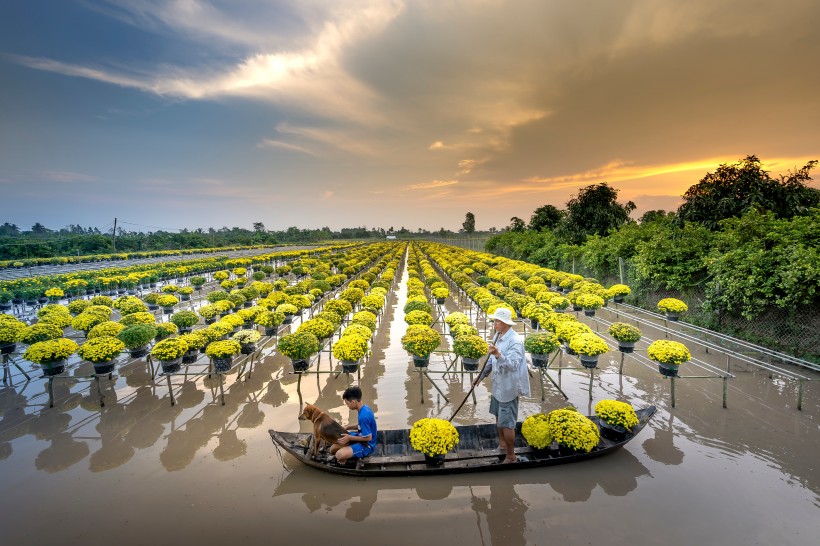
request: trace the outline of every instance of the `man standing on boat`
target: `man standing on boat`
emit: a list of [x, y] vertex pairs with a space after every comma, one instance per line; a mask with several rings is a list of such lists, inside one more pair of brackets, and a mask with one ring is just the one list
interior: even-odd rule
[[507, 452], [503, 463], [512, 463], [517, 461], [514, 449], [515, 428], [518, 417], [519, 396], [530, 396], [530, 386], [523, 341], [519, 334], [512, 329], [514, 323], [510, 309], [500, 307], [489, 318], [494, 320], [494, 328], [497, 333], [495, 342], [489, 345], [489, 359], [483, 371], [472, 384], [476, 385], [488, 375], [492, 374], [492, 393], [490, 411], [496, 417], [499, 439], [499, 447]]
[[351, 458], [361, 458], [369, 456], [374, 450], [377, 442], [377, 426], [373, 411], [362, 402], [362, 392], [360, 387], [354, 385], [347, 388], [342, 395], [343, 401], [348, 408], [358, 412], [358, 425], [349, 425], [345, 427], [351, 434], [341, 436], [331, 448], [331, 454], [335, 455], [338, 464], [343, 465]]

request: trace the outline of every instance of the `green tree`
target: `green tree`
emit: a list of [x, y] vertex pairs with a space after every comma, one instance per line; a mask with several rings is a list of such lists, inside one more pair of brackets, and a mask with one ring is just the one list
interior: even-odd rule
[[558, 229], [559, 235], [567, 242], [578, 244], [583, 243], [587, 236], [595, 234], [605, 236], [622, 225], [630, 221], [629, 214], [637, 207], [631, 200], [623, 205], [617, 202], [617, 194], [619, 190], [612, 188], [606, 182], [581, 188], [577, 196], [568, 201], [566, 213]]
[[809, 187], [807, 183], [811, 180], [810, 172], [817, 164], [816, 160], [811, 161], [795, 172], [777, 179], [770, 178], [769, 173], [761, 168], [760, 160], [752, 154], [734, 164], [721, 164], [714, 173], [709, 173], [699, 182], [689, 188], [683, 197], [684, 201], [678, 210], [678, 217], [683, 221], [697, 222], [712, 230], [717, 229], [720, 221], [728, 218], [737, 217], [754, 208], [773, 212], [777, 218], [790, 218], [806, 212], [808, 208], [820, 205], [820, 190]]
[[540, 231], [544, 229], [551, 230], [558, 226], [564, 214], [555, 206], [547, 204], [536, 209], [532, 214], [528, 228], [535, 231]]
[[515, 216], [510, 219], [511, 222], [508, 229], [513, 232], [523, 232], [526, 228], [526, 223], [520, 218]]
[[475, 233], [475, 215], [471, 212], [467, 212], [465, 216], [465, 221], [462, 223], [465, 233], [470, 234]]

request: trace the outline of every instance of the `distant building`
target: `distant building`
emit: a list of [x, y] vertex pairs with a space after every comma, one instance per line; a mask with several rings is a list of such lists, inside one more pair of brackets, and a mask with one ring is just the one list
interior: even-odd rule
[[391, 240], [395, 240], [396, 238], [396, 236], [394, 235], [388, 235], [387, 234], [386, 239]]

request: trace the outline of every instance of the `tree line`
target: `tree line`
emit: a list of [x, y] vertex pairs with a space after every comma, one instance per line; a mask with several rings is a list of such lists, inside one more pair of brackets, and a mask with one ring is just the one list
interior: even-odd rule
[[811, 172], [818, 162], [813, 160], [794, 172], [774, 178], [762, 168], [758, 158], [752, 154], [735, 163], [721, 165], [688, 189], [677, 211], [648, 211], [637, 222], [629, 217], [635, 204], [617, 202], [617, 190], [605, 183], [584, 187], [561, 210], [549, 204], [535, 209], [528, 224], [515, 216], [505, 231], [488, 239], [485, 250], [557, 269], [569, 269], [573, 266], [598, 279], [617, 280], [620, 276], [620, 258], [628, 265], [627, 277], [634, 291], [696, 291], [704, 297], [703, 308], [718, 313], [728, 313], [752, 319], [772, 307], [789, 308], [795, 306], [817, 304], [820, 291], [820, 191], [810, 186]]

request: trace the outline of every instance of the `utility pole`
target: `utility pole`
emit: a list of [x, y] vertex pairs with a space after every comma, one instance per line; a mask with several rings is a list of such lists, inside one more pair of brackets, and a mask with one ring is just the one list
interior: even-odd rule
[[112, 243], [113, 251], [116, 252], [116, 236], [117, 222], [117, 218], [115, 217], [114, 221], [114, 225], [112, 235]]

